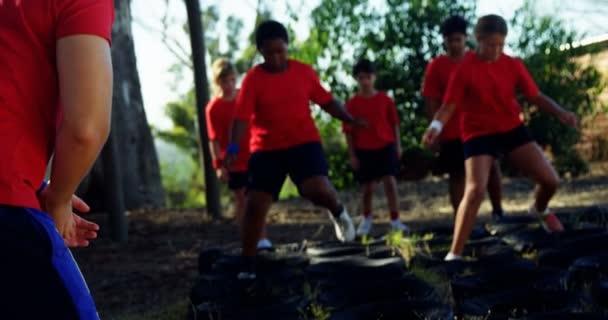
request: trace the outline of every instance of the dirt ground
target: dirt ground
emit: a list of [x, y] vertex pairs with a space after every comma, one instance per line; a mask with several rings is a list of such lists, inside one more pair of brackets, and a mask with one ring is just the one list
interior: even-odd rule
[[[196, 277], [198, 252], [203, 248], [215, 247], [226, 248], [238, 246], [238, 236], [236, 228], [230, 220], [212, 221], [207, 218], [204, 210], [159, 210], [130, 212], [130, 238], [127, 244], [114, 244], [102, 234], [89, 248], [75, 250], [74, 252], [95, 299], [102, 319], [132, 320], [155, 319], [184, 319], [188, 302], [189, 291]], [[438, 225], [450, 225], [452, 216], [446, 192], [447, 187], [444, 179], [431, 178], [418, 182], [406, 182], [399, 184], [401, 219], [416, 230]], [[294, 199], [275, 204], [269, 217], [269, 234], [274, 243], [288, 243], [306, 240], [332, 239], [332, 231], [325, 213], [302, 200]], [[566, 179], [551, 206], [559, 212], [573, 212], [591, 206], [608, 207], [608, 163], [592, 164], [591, 174], [575, 179]], [[533, 186], [527, 179], [504, 179], [504, 207], [508, 214], [521, 214], [529, 207]], [[379, 235], [387, 229], [388, 215], [382, 193], [378, 190], [375, 216], [378, 224], [374, 232]], [[355, 192], [343, 192], [341, 196], [353, 214], [359, 210]], [[490, 207], [486, 200], [481, 210], [480, 223], [487, 219]], [[91, 215], [92, 219], [104, 225], [104, 215]]]

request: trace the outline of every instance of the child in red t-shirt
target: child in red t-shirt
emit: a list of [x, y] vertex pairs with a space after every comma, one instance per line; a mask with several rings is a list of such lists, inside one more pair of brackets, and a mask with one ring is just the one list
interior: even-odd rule
[[[240, 152], [229, 170], [225, 167], [224, 160], [229, 140], [230, 131], [235, 111], [237, 93], [236, 82], [237, 72], [233, 65], [225, 59], [218, 59], [212, 64], [213, 85], [215, 96], [207, 105], [206, 110], [207, 129], [210, 142], [210, 148], [217, 176], [223, 182], [227, 182], [230, 190], [234, 192], [235, 206], [235, 216], [238, 226], [242, 225], [243, 216], [245, 207], [248, 178], [247, 170], [250, 155], [249, 150], [249, 143], [250, 133], [246, 132], [240, 146]], [[273, 245], [266, 237], [265, 229], [262, 236], [258, 243], [257, 249], [270, 249]]]
[[359, 85], [359, 92], [346, 103], [346, 110], [353, 116], [365, 120], [367, 127], [363, 128], [353, 128], [346, 124], [342, 125], [346, 135], [351, 162], [356, 177], [362, 188], [362, 199], [363, 219], [357, 230], [357, 236], [369, 235], [373, 224], [372, 215], [372, 202], [373, 194], [377, 181], [383, 182], [391, 219], [391, 226], [393, 230], [404, 231], [408, 228], [399, 220], [399, 213], [396, 176], [399, 170], [399, 160], [401, 153], [399, 122], [396, 108], [392, 99], [384, 93], [375, 90], [376, 68], [371, 61], [364, 59], [357, 63], [353, 69], [353, 74]]
[[[463, 59], [466, 53], [467, 25], [466, 20], [460, 16], [452, 16], [445, 21], [441, 27], [445, 47], [447, 51], [445, 55], [438, 56], [428, 64], [422, 88], [422, 95], [425, 99], [425, 105], [428, 114], [431, 119], [440, 107], [447, 88], [450, 76]], [[456, 110], [451, 120], [447, 122], [439, 138], [439, 154], [436, 174], [449, 174], [448, 182], [450, 199], [455, 215], [464, 194], [465, 184], [465, 163], [463, 145], [461, 138], [460, 121], [460, 113]], [[503, 215], [502, 204], [502, 190], [500, 169], [495, 161], [491, 168], [488, 184], [488, 192], [493, 209], [492, 216], [495, 220], [499, 220]]]
[[490, 169], [497, 156], [506, 155], [512, 163], [534, 180], [538, 185], [534, 204], [529, 209], [530, 214], [537, 216], [545, 229], [549, 232], [562, 232], [563, 227], [560, 221], [548, 208], [548, 204], [559, 186], [559, 177], [522, 122], [520, 115], [521, 111], [516, 99], [516, 91], [519, 90], [531, 103], [536, 105], [542, 110], [555, 116], [563, 123], [573, 127], [577, 127], [577, 119], [574, 114], [565, 110], [550, 98], [541, 93], [522, 62], [503, 53], [504, 44], [508, 29], [504, 19], [496, 15], [490, 15], [480, 18], [475, 28], [475, 34], [479, 46], [476, 52], [467, 53], [460, 66], [454, 71], [441, 107], [424, 135], [423, 142], [428, 146], [434, 144], [441, 133], [443, 124], [448, 122], [456, 107], [462, 114], [462, 133], [466, 163], [466, 187], [464, 197], [458, 209], [451, 251], [446, 257], [446, 261], [461, 259], [465, 244], [475, 223], [477, 213], [486, 190]]
[[287, 58], [288, 38], [286, 27], [275, 21], [266, 21], [259, 26], [256, 32], [256, 46], [265, 60], [248, 72], [243, 81], [237, 100], [236, 115], [232, 130], [231, 142], [227, 149], [229, 163], [239, 152], [239, 146], [246, 131], [251, 128], [250, 148], [252, 153], [249, 164], [249, 189], [243, 225], [243, 255], [248, 258], [256, 255], [255, 243], [262, 233], [265, 217], [273, 201], [277, 199], [281, 188], [287, 176], [296, 184], [301, 195], [314, 203], [327, 209], [334, 225], [337, 238], [341, 241], [352, 241], [355, 236], [355, 231], [345, 207], [338, 200], [336, 191], [328, 179], [328, 167], [320, 141], [320, 135], [311, 115], [310, 101], [315, 102], [331, 115], [343, 121], [359, 126], [363, 125], [344, 110], [322, 86], [316, 73], [310, 66]]
[[[114, 0], [0, 0], [0, 319], [70, 319], [99, 320], [93, 299], [79, 268], [68, 247], [86, 247], [97, 235], [99, 226], [80, 217], [75, 211], [87, 212], [89, 208], [84, 202], [73, 195], [81, 181], [88, 173], [104, 145], [110, 132], [112, 93], [111, 33], [114, 16]], [[51, 155], [53, 156], [50, 184], [43, 181]]]

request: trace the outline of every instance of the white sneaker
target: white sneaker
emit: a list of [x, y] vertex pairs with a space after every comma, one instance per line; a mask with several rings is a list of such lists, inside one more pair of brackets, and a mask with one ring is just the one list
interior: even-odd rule
[[352, 221], [345, 207], [344, 209], [338, 218], [336, 219], [330, 211], [328, 211], [329, 216], [334, 226], [337, 239], [342, 242], [349, 242], [354, 240], [355, 236], [355, 229]]
[[261, 239], [257, 244], [257, 249], [260, 250], [266, 250], [271, 249], [274, 247], [269, 239]]
[[357, 229], [356, 234], [358, 236], [369, 235], [370, 232], [373, 225], [373, 220], [372, 216], [368, 216], [370, 217], [363, 217], [363, 218]]
[[449, 252], [444, 259], [444, 261], [448, 262], [451, 261], [460, 261], [464, 260], [463, 256], [461, 255], [454, 254], [450, 252]]
[[391, 227], [391, 229], [394, 231], [400, 231], [404, 232], [409, 230], [409, 228], [398, 219], [397, 219], [390, 221]]

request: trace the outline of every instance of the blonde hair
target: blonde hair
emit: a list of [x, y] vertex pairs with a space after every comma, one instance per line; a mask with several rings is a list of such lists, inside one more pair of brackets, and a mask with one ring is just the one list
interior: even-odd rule
[[236, 75], [237, 71], [233, 64], [228, 60], [224, 58], [219, 58], [213, 62], [212, 67], [212, 74], [213, 78], [212, 85], [212, 91], [214, 96], [218, 96], [222, 94], [221, 86], [220, 85], [221, 79], [227, 76], [232, 75]]

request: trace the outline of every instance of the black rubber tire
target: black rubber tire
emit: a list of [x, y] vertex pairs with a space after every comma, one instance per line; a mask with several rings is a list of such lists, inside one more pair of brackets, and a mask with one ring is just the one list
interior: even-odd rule
[[199, 253], [198, 263], [199, 269], [199, 273], [201, 274], [213, 271], [213, 266], [218, 259], [223, 256], [222, 250], [216, 248], [212, 248], [203, 250]]
[[405, 275], [398, 279], [359, 278], [349, 282], [337, 283], [326, 283], [320, 287], [321, 293], [318, 300], [321, 305], [337, 310], [358, 305], [385, 301], [397, 298], [406, 298], [412, 300], [439, 301], [439, 296], [433, 287], [421, 280], [410, 275]]
[[508, 320], [604, 320], [608, 319], [608, 317], [603, 315], [592, 313], [558, 313], [554, 312], [552, 313], [544, 313], [517, 318], [511, 318]]
[[549, 248], [559, 248], [563, 242], [569, 243], [578, 239], [593, 235], [600, 234], [606, 231], [604, 228], [589, 228], [573, 230], [567, 230], [561, 233], [549, 234], [541, 228], [537, 228], [535, 229], [528, 229], [519, 231], [506, 235], [502, 238], [504, 242], [510, 245], [519, 252], [527, 252]]
[[586, 303], [584, 298], [579, 295], [572, 293], [560, 291], [549, 291], [535, 290], [531, 288], [521, 288], [516, 290], [478, 297], [467, 300], [459, 304], [459, 314], [463, 317], [489, 317], [486, 319], [505, 319], [522, 317], [531, 314], [538, 314], [547, 312], [568, 313], [580, 309]]
[[306, 250], [306, 255], [313, 257], [325, 258], [338, 257], [350, 256], [355, 255], [365, 254], [366, 249], [362, 246], [351, 246], [343, 245], [345, 246], [331, 247], [311, 247]]
[[604, 243], [608, 243], [608, 234], [607, 232], [585, 236], [581, 236], [580, 238], [564, 241], [560, 243], [559, 248], [554, 248], [542, 250], [539, 251], [538, 261], [539, 265], [567, 268], [577, 259], [582, 257], [601, 254], [608, 253], [608, 249]]
[[332, 258], [328, 260], [325, 257], [322, 262], [311, 258], [311, 264], [307, 269], [307, 273], [310, 278], [326, 281], [332, 281], [340, 283], [345, 282], [355, 281], [360, 278], [392, 279], [399, 279], [405, 273], [406, 269], [405, 262], [399, 257], [383, 259], [370, 259], [360, 256], [352, 256], [350, 257]]
[[372, 303], [360, 305], [333, 313], [329, 320], [401, 320], [405, 319], [412, 320], [443, 320], [454, 319], [454, 314], [452, 308], [446, 305], [430, 301], [411, 301], [404, 299], [396, 299], [388, 301], [376, 303]]
[[579, 258], [573, 262], [569, 269], [568, 281], [568, 285], [573, 288], [580, 289], [588, 288], [602, 279], [608, 278], [608, 254], [601, 254], [603, 255], [598, 255]]
[[592, 286], [592, 291], [591, 289], [593, 299], [595, 303], [603, 307], [604, 308], [608, 308], [608, 281], [606, 280], [602, 280], [597, 282]]
[[516, 260], [514, 264], [496, 265], [483, 271], [452, 280], [451, 284], [453, 296], [456, 301], [463, 301], [474, 297], [486, 295], [498, 292], [506, 291], [528, 286], [547, 278], [551, 275], [550, 271], [537, 268], [534, 264], [528, 261]]
[[485, 225], [485, 228], [490, 235], [497, 236], [502, 236], [514, 232], [538, 226], [538, 221], [536, 218], [528, 216], [504, 216], [500, 221], [496, 221], [490, 222]]

